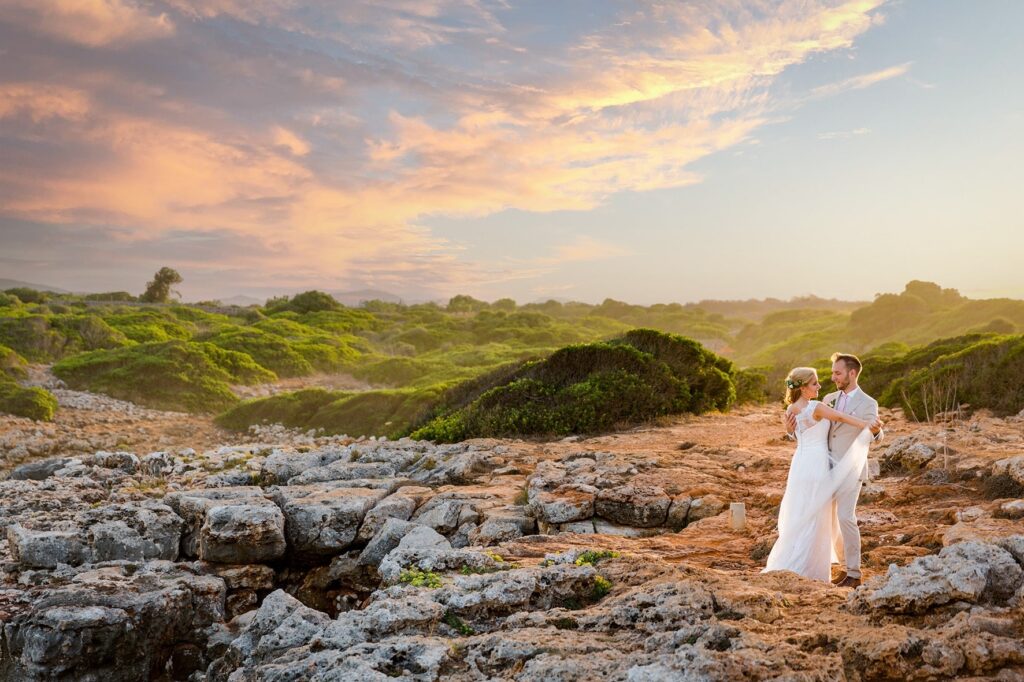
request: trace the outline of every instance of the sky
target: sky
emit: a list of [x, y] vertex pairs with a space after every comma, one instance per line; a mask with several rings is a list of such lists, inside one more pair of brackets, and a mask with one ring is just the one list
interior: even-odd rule
[[1024, 213], [1019, 204], [1024, 146], [1024, 4], [1016, 0], [730, 0], [659, 1], [545, 0], [0, 0], [0, 276], [81, 291], [140, 290], [161, 265], [179, 270], [186, 301], [299, 291], [380, 289], [414, 301], [461, 295], [526, 302], [553, 298], [598, 302], [608, 297], [638, 303], [814, 295], [864, 301], [916, 279], [933, 281], [975, 298], [1024, 297]]

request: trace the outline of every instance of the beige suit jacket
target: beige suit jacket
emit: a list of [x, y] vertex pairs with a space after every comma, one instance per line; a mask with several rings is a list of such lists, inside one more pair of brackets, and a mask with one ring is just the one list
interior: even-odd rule
[[[841, 422], [830, 422], [828, 438], [829, 451], [834, 457], [841, 458], [853, 443], [860, 431], [854, 426]], [[849, 399], [844, 412], [863, 420], [872, 421], [878, 417], [878, 402], [867, 394], [860, 388], [855, 395]], [[834, 408], [836, 399], [840, 396], [840, 391], [835, 391], [825, 396], [822, 402]], [[866, 463], [859, 480], [866, 483], [869, 479], [868, 467]], [[881, 431], [874, 438], [874, 442], [880, 442], [885, 434]]]

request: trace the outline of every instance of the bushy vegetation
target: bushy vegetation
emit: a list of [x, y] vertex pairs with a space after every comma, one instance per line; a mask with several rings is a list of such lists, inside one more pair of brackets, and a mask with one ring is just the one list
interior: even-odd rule
[[221, 348], [211, 344], [173, 340], [166, 342], [140, 344], [118, 349], [94, 351], [64, 359], [53, 366], [53, 372], [72, 388], [102, 393], [154, 408], [206, 413], [222, 411], [238, 402], [229, 384], [248, 384], [274, 380], [273, 374], [254, 362], [250, 356]]
[[218, 416], [217, 423], [226, 428], [242, 431], [255, 424], [278, 423], [291, 428], [323, 430], [327, 434], [374, 434], [397, 438], [406, 433], [411, 423], [421, 420], [440, 396], [441, 388], [380, 390], [355, 393], [312, 388], [264, 398], [244, 401]]
[[639, 423], [664, 415], [685, 412], [701, 413], [713, 409], [727, 409], [736, 399], [732, 365], [689, 339], [640, 328], [608, 343], [581, 344], [564, 347], [542, 360], [524, 363], [488, 386], [475, 383], [474, 390], [456, 389], [469, 403], [460, 404], [449, 395], [440, 401], [449, 409], [413, 432], [412, 437], [451, 442], [467, 438], [524, 435], [557, 435], [606, 431], [618, 426]]
[[[233, 408], [223, 419], [237, 429], [264, 420], [351, 434], [403, 435], [415, 425], [445, 441], [471, 434], [603, 430], [678, 411], [697, 412], [780, 397], [783, 376], [794, 365], [828, 366], [826, 358], [836, 349], [860, 354], [867, 366], [862, 384], [885, 403], [899, 405], [905, 392], [908, 411], [924, 410], [924, 396], [956, 381], [960, 401], [1009, 412], [1017, 402], [1011, 389], [997, 406], [967, 385], [990, 362], [1012, 373], [1016, 356], [1007, 349], [977, 349], [957, 359], [942, 360], [942, 377], [933, 363], [986, 339], [1012, 336], [1024, 330], [1024, 300], [971, 300], [929, 282], [909, 282], [902, 293], [881, 295], [867, 305], [808, 297], [789, 301], [719, 301], [641, 306], [608, 299], [598, 305], [552, 301], [519, 305], [510, 299], [487, 302], [468, 296], [455, 296], [445, 305], [370, 301], [357, 308], [345, 307], [324, 292], [310, 291], [247, 308], [210, 304], [141, 303], [125, 292], [78, 296], [22, 289], [0, 294], [0, 338], [2, 371], [17, 376], [27, 362], [60, 362], [61, 371], [88, 375], [81, 385], [177, 410]], [[238, 405], [229, 388], [240, 381], [197, 347], [217, 348], [251, 382], [324, 373], [345, 373], [371, 386], [365, 393], [306, 392]], [[218, 370], [210, 372], [203, 363], [180, 379], [189, 396], [173, 401], [172, 354], [197, 352]], [[135, 368], [150, 349], [157, 353], [159, 395], [150, 397], [147, 373]], [[690, 338], [687, 343], [665, 341], [665, 332]]]
[[930, 419], [941, 413], [956, 409], [960, 405], [968, 405], [972, 408], [987, 408], [1000, 415], [1015, 414], [1024, 408], [1024, 335], [976, 334], [941, 340], [913, 350], [896, 358], [868, 358], [876, 361], [877, 368], [865, 376], [865, 384], [880, 388], [878, 401], [883, 405], [903, 407], [908, 416], [921, 420]]
[[10, 348], [0, 345], [0, 382], [6, 378], [12, 380], [20, 380], [27, 377], [27, 362], [17, 352]]
[[33, 419], [39, 421], [52, 421], [58, 406], [57, 400], [50, 392], [38, 387], [24, 388], [4, 374], [0, 374], [0, 412]]

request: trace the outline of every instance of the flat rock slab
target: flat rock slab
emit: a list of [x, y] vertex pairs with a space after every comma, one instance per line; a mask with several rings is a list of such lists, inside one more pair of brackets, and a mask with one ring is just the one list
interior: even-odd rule
[[152, 559], [174, 560], [178, 557], [183, 521], [168, 505], [150, 502], [143, 504], [115, 504], [81, 513], [73, 525], [65, 523], [58, 529], [33, 527], [27, 528], [15, 523], [8, 527], [7, 536], [13, 559], [28, 568], [54, 568], [59, 564], [75, 566], [87, 563], [121, 560], [142, 561]]
[[[214, 623], [224, 621], [225, 583], [218, 577], [193, 575], [167, 562], [153, 562], [134, 572], [118, 566], [76, 571], [69, 585], [42, 585], [28, 594], [29, 603], [17, 613], [6, 615], [3, 636], [7, 656], [0, 663], [0, 678], [12, 680], [99, 680], [121, 682], [150, 679], [154, 671], [165, 671], [174, 679], [182, 679], [205, 667], [203, 631]], [[174, 654], [187, 648], [197, 655], [191, 662]]]
[[530, 496], [530, 505], [537, 519], [552, 524], [570, 523], [591, 518], [594, 514], [597, 489], [590, 486], [574, 485], [562, 485], [551, 491], [538, 491]]
[[367, 512], [388, 495], [387, 490], [370, 488], [343, 488], [312, 485], [308, 486], [289, 486], [278, 488], [273, 493], [274, 497], [284, 514], [286, 535], [291, 549], [302, 554], [326, 556], [339, 554], [356, 540], [359, 528]]
[[239, 564], [272, 561], [284, 555], [286, 549], [284, 517], [279, 507], [264, 496], [260, 488], [252, 486], [241, 486], [183, 491], [170, 494], [165, 499], [185, 521], [185, 531], [182, 537], [182, 555], [190, 557], [198, 557], [206, 561]]
[[620, 525], [647, 528], [665, 525], [672, 500], [661, 487], [627, 485], [600, 491], [597, 497], [595, 505], [596, 514], [602, 518]]

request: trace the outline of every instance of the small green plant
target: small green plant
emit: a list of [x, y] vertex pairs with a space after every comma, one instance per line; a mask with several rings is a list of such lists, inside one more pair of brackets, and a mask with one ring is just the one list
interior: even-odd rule
[[442, 584], [440, 576], [436, 573], [431, 571], [424, 571], [415, 567], [411, 567], [403, 570], [399, 577], [399, 583], [406, 584], [415, 587], [425, 587], [431, 589], [441, 588]]
[[515, 505], [526, 506], [529, 502], [528, 487], [524, 485], [519, 491], [513, 501]]
[[598, 575], [593, 578], [591, 593], [591, 599], [594, 601], [598, 601], [608, 594], [612, 588], [612, 583], [606, 578], [600, 575]]
[[436, 461], [430, 457], [426, 457], [422, 462], [421, 467], [425, 470], [430, 471], [436, 469], [437, 465]]
[[579, 623], [574, 618], [568, 617], [561, 617], [563, 618], [558, 618], [551, 622], [551, 625], [560, 630], [575, 630], [579, 628]]
[[575, 565], [579, 566], [588, 565], [595, 565], [604, 559], [615, 558], [620, 556], [618, 552], [610, 550], [587, 550], [578, 557], [575, 561]]
[[468, 636], [475, 634], [475, 630], [452, 611], [448, 611], [443, 618], [443, 622], [461, 635]]

